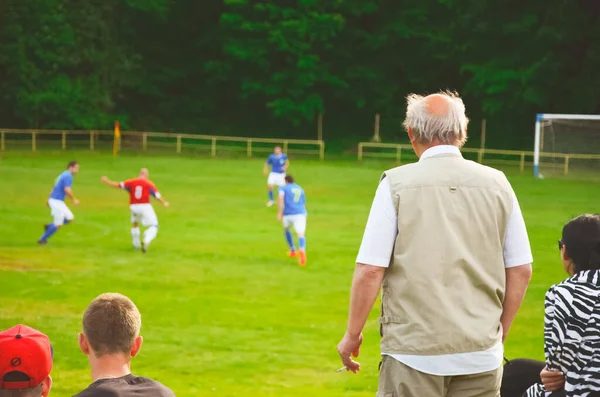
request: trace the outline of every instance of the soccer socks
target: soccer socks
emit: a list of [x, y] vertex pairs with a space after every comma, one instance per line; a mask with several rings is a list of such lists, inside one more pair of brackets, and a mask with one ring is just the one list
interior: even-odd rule
[[138, 227], [133, 227], [131, 230], [132, 240], [133, 238], [133, 245], [135, 248], [139, 248], [141, 246], [140, 237], [140, 228]]
[[295, 246], [294, 246], [292, 234], [290, 230], [286, 230], [285, 233], [286, 240], [291, 251], [295, 251]]
[[45, 242], [51, 236], [58, 230], [58, 227], [52, 223], [52, 224], [49, 225], [45, 232], [42, 236], [39, 241]]
[[144, 243], [146, 246], [149, 245], [152, 240], [156, 237], [158, 230], [157, 226], [150, 226], [149, 228], [145, 230], [144, 235]]
[[307, 250], [306, 249], [306, 238], [304, 237], [299, 237], [298, 240], [299, 249], [303, 251]]
[[274, 195], [273, 190], [269, 190], [268, 193], [269, 199], [270, 201], [274, 201]]

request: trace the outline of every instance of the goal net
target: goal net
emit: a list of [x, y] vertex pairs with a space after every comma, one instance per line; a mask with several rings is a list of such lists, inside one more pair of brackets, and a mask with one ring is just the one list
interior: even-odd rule
[[584, 174], [591, 175], [600, 172], [600, 115], [539, 114], [536, 121], [534, 149], [534, 176], [541, 178], [548, 176], [560, 176], [576, 174]]

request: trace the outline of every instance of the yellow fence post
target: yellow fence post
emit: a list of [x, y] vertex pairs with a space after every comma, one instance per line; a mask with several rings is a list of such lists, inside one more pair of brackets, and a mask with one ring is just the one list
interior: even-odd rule
[[177, 144], [176, 151], [177, 153], [181, 153], [181, 135], [177, 135]]
[[36, 132], [32, 132], [32, 151], [35, 152], [36, 150]]
[[5, 133], [6, 132], [2, 131], [0, 133], [0, 152], [4, 152], [5, 150]]
[[396, 155], [396, 161], [397, 165], [400, 165], [401, 163], [401, 146], [399, 145], [397, 146]]
[[216, 156], [216, 144], [217, 140], [216, 137], [212, 137], [211, 142], [211, 156]]
[[250, 139], [248, 139], [247, 144], [247, 155], [248, 157], [252, 157], [252, 140]]
[[66, 139], [66, 132], [64, 131], [62, 131], [61, 144], [61, 146], [62, 150], [66, 150], [67, 146]]
[[147, 133], [143, 133], [142, 138], [142, 147], [143, 151], [146, 151], [147, 149]]
[[287, 153], [288, 149], [288, 141], [286, 140], [284, 140], [283, 145], [283, 152], [286, 153]]
[[525, 169], [525, 153], [523, 152], [521, 152], [520, 159], [520, 172], [523, 173]]
[[90, 150], [93, 151], [94, 149], [94, 131], [90, 131]]
[[359, 161], [362, 160], [363, 156], [363, 144], [361, 143], [359, 143], [358, 148], [358, 159]]
[[325, 145], [324, 141], [320, 141], [320, 153], [319, 151], [320, 160], [324, 160], [324, 149]]
[[483, 149], [479, 149], [481, 150], [478, 150], [478, 163], [482, 164], [483, 162]]
[[569, 169], [569, 155], [567, 155], [565, 156], [564, 171], [564, 175], [568, 175]]

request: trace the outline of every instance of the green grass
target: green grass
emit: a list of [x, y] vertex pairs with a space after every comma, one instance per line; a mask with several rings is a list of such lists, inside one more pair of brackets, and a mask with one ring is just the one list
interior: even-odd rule
[[[284, 238], [273, 208], [265, 208], [266, 194], [261, 159], [209, 159], [166, 157], [111, 157], [98, 154], [76, 153], [82, 167], [73, 187], [82, 204], [74, 210], [76, 221], [56, 234], [46, 248], [34, 244], [50, 217], [45, 201], [54, 179], [74, 154], [35, 155], [11, 153], [0, 160], [0, 329], [22, 321], [47, 333], [55, 346], [54, 397], [70, 396], [87, 386], [89, 378], [86, 359], [78, 350], [76, 339], [85, 306], [98, 294], [109, 291], [125, 293], [135, 301], [143, 314], [145, 345], [133, 365], [134, 372], [161, 380], [181, 396], [374, 396], [379, 358], [376, 308], [366, 326], [361, 374], [334, 373], [341, 366], [335, 348], [345, 329], [350, 282], [355, 258], [380, 172], [394, 163], [293, 161], [291, 171], [306, 191], [309, 211], [308, 234], [309, 264], [303, 269], [287, 257]], [[584, 181], [555, 180], [509, 175], [522, 205], [535, 257], [534, 277], [524, 305], [507, 341], [507, 356], [542, 357], [543, 296], [548, 287], [564, 278], [555, 245], [563, 223], [575, 214], [595, 211], [600, 185]], [[130, 248], [127, 195], [99, 183], [102, 174], [118, 180], [134, 176], [140, 167], [150, 167], [151, 177], [172, 205], [166, 209], [156, 205], [161, 230], [146, 256]]]

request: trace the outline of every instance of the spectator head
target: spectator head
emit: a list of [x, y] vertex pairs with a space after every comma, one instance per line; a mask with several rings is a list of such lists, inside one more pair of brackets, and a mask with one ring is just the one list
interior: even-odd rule
[[48, 337], [40, 332], [24, 325], [18, 325], [0, 333], [0, 397], [47, 397], [53, 384], [50, 376], [53, 360], [53, 351]]
[[284, 179], [287, 184], [291, 184], [294, 183], [294, 177], [292, 175], [288, 174], [284, 177]]
[[79, 163], [76, 161], [70, 161], [67, 166], [67, 170], [72, 174], [77, 174], [79, 170]]
[[278, 155], [282, 153], [282, 150], [280, 146], [275, 146], [274, 151], [275, 154]]
[[417, 144], [426, 147], [438, 145], [451, 145], [462, 147], [466, 141], [468, 120], [465, 113], [465, 105], [457, 93], [449, 92], [441, 92], [427, 96], [412, 94], [408, 95], [406, 117], [403, 124], [413, 145]]
[[561, 240], [559, 240], [559, 247], [561, 251], [561, 256], [565, 269], [569, 275], [573, 275], [581, 271], [590, 270], [600, 270], [600, 215], [596, 214], [583, 214], [571, 220], [563, 227]]
[[79, 344], [82, 351], [92, 359], [108, 356], [121, 356], [128, 360], [137, 355], [142, 345], [142, 339], [140, 335], [141, 323], [141, 315], [134, 303], [126, 296], [115, 293], [107, 293], [99, 296], [90, 303], [83, 316], [83, 332], [79, 336]]

